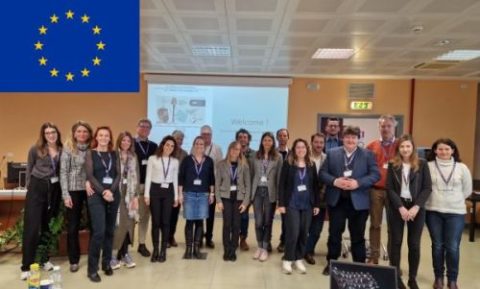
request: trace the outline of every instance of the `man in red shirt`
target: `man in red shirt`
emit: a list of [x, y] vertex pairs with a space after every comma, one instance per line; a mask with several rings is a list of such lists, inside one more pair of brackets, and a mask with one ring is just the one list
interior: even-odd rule
[[383, 210], [386, 204], [386, 197], [385, 186], [388, 163], [395, 154], [395, 151], [398, 144], [395, 138], [395, 130], [397, 123], [393, 115], [382, 115], [379, 119], [379, 130], [381, 138], [373, 141], [367, 145], [367, 148], [374, 153], [376, 162], [380, 172], [381, 178], [374, 186], [370, 198], [370, 228], [369, 232], [370, 246], [370, 257], [367, 263], [377, 264], [380, 255], [381, 227], [383, 215]]

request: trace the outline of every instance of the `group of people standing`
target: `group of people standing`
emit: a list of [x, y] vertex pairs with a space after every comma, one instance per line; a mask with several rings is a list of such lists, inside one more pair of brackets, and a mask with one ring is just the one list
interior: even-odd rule
[[[294, 269], [306, 274], [305, 262], [315, 265], [314, 250], [319, 239], [327, 212], [330, 220], [327, 248], [327, 264], [323, 271], [326, 276], [330, 271], [330, 260], [338, 259], [341, 253], [343, 234], [348, 221], [353, 261], [378, 264], [380, 248], [380, 231], [384, 206], [387, 211], [389, 263], [398, 268], [398, 288], [406, 288], [400, 276], [400, 259], [404, 224], [408, 231], [409, 263], [408, 286], [412, 289], [418, 288], [416, 280], [420, 257], [420, 240], [425, 221], [431, 235], [435, 289], [443, 288], [446, 263], [448, 289], [458, 288], [459, 248], [466, 210], [464, 200], [472, 191], [472, 180], [468, 168], [460, 161], [458, 148], [451, 139], [439, 139], [432, 146], [432, 154], [429, 162], [418, 157], [413, 139], [408, 134], [395, 139], [396, 119], [390, 115], [382, 115], [379, 120], [380, 139], [372, 142], [365, 149], [359, 146], [360, 128], [347, 125], [340, 134], [340, 119], [327, 119], [326, 134], [318, 133], [312, 135], [309, 142], [299, 137], [288, 147], [289, 134], [287, 129], [279, 129], [275, 135], [269, 132], [262, 134], [257, 152], [250, 148], [251, 134], [245, 129], [238, 130], [224, 157], [220, 147], [212, 142], [212, 128], [204, 125], [194, 140], [190, 155], [182, 148], [184, 133], [177, 130], [162, 139], [158, 145], [148, 138], [152, 125], [149, 119], [141, 119], [137, 125], [135, 138], [128, 132], [120, 133], [115, 143], [109, 126], [98, 127], [94, 132], [88, 123], [80, 121], [72, 126], [71, 135], [63, 146], [58, 128], [52, 123], [43, 123], [37, 143], [28, 151], [27, 190], [21, 279], [26, 279], [43, 235], [48, 233], [48, 221], [58, 214], [62, 198], [67, 211], [68, 227], [68, 252], [71, 272], [77, 272], [80, 254], [78, 236], [82, 208], [87, 203], [91, 233], [88, 256], [88, 278], [94, 282], [100, 282], [99, 267], [101, 253], [101, 268], [107, 276], [122, 266], [133, 268], [135, 264], [127, 249], [133, 244], [134, 228], [138, 222], [138, 253], [154, 262], [166, 262], [167, 248], [179, 246], [174, 237], [181, 206], [185, 220], [185, 259], [205, 259], [200, 247], [214, 248], [213, 231], [216, 208], [223, 213], [223, 260], [235, 262], [237, 249], [249, 250], [248, 235], [249, 207], [253, 206], [257, 246], [252, 259], [266, 262], [272, 249], [272, 223], [277, 210], [282, 216], [282, 229], [278, 251], [283, 253], [282, 270], [289, 275]], [[365, 242], [366, 222], [370, 215], [370, 255], [367, 261]], [[145, 244], [150, 215], [153, 252]], [[40, 258], [45, 270], [53, 268], [46, 253]]]

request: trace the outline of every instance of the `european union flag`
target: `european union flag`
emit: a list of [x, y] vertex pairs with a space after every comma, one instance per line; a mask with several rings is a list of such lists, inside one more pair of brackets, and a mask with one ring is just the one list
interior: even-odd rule
[[2, 0], [0, 6], [0, 91], [7, 92], [129, 92], [138, 91], [140, 78], [139, 69], [139, 0]]

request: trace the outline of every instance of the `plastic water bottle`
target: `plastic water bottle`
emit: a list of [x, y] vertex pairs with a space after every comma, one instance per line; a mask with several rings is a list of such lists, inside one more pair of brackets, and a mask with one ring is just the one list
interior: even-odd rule
[[50, 278], [51, 282], [52, 280], [52, 285], [51, 289], [62, 289], [62, 277], [61, 273], [60, 266], [54, 266], [53, 270], [51, 271]]
[[28, 288], [31, 289], [39, 289], [40, 287], [40, 268], [39, 264], [35, 263], [34, 263], [30, 265], [30, 274], [28, 278]]

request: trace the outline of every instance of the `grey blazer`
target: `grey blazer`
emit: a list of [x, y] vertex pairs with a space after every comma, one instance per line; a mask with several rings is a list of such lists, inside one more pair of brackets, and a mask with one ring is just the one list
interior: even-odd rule
[[[282, 165], [282, 157], [278, 156], [277, 160], [270, 160], [266, 171], [267, 179], [267, 185], [269, 194], [270, 202], [278, 202], [278, 186], [280, 178], [281, 171]], [[252, 180], [251, 201], [255, 198], [256, 191], [259, 184], [260, 184], [260, 180], [263, 173], [263, 169], [262, 160], [255, 157], [252, 162], [252, 169], [253, 173]]]
[[[230, 188], [231, 184], [230, 169], [231, 165], [225, 160], [222, 160], [215, 165], [215, 189], [216, 199], [217, 203], [222, 203], [222, 198], [230, 198]], [[248, 206], [250, 202], [250, 171], [247, 162], [243, 165], [239, 165], [237, 169], [237, 200], [242, 202], [243, 206]]]

